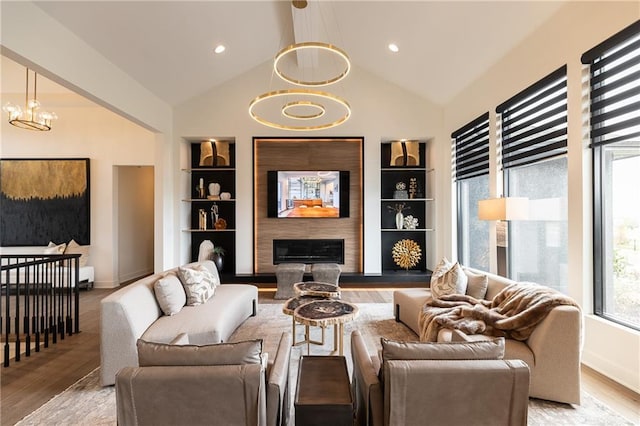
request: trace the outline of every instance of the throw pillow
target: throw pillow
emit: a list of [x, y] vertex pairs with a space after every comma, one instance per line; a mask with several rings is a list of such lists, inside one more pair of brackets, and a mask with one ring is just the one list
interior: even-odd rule
[[207, 278], [204, 271], [188, 268], [179, 267], [178, 269], [180, 281], [181, 281], [185, 291], [187, 300], [187, 305], [192, 306], [203, 304], [212, 297], [215, 291], [214, 284]]
[[459, 264], [456, 261], [449, 269], [434, 278], [432, 275], [431, 286], [431, 293], [433, 297], [438, 299], [445, 295], [454, 294], [465, 294], [467, 286], [467, 277]]
[[89, 246], [85, 245], [84, 247], [80, 245], [72, 239], [66, 246], [65, 251], [64, 249], [64, 254], [80, 254], [79, 262], [79, 266], [82, 267], [87, 266], [89, 257]]
[[502, 337], [473, 342], [444, 342], [440, 343], [430, 342], [403, 342], [390, 340], [385, 338], [381, 338], [382, 350], [382, 361], [395, 360], [472, 360], [495, 359], [503, 359], [505, 347], [505, 339]]
[[168, 274], [154, 282], [154, 291], [157, 302], [164, 314], [170, 316], [178, 313], [186, 303], [187, 300], [184, 287], [176, 275], [172, 274]]
[[450, 269], [453, 264], [453, 263], [449, 261], [446, 257], [443, 257], [434, 269], [431, 278], [431, 284], [432, 284], [440, 277]]
[[66, 243], [57, 244], [53, 242], [50, 241], [48, 245], [44, 250], [43, 254], [47, 254], [60, 255], [64, 254], [65, 249], [66, 247]]
[[479, 299], [484, 299], [488, 288], [488, 276], [484, 274], [478, 273], [473, 272], [467, 269], [463, 269], [468, 281], [467, 284], [466, 294], [474, 298]]
[[195, 345], [174, 345], [161, 343], [147, 342], [139, 338], [137, 342], [138, 362], [141, 367], [146, 366], [202, 366], [221, 365], [260, 364], [263, 344], [263, 339], [258, 339], [234, 343], [223, 343], [199, 346]]
[[79, 263], [80, 263], [80, 267], [87, 266], [89, 259], [89, 246], [82, 246], [74, 241], [76, 240], [71, 240], [67, 246], [64, 250], [64, 254], [79, 254], [80, 258]]
[[203, 272], [205, 280], [214, 288], [220, 285], [220, 279], [216, 269], [214, 273], [213, 273], [205, 266], [201, 264], [194, 264], [193, 269]]

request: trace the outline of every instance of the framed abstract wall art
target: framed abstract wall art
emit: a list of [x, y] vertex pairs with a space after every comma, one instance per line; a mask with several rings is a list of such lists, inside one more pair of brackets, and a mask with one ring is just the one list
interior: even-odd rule
[[78, 159], [0, 159], [0, 246], [45, 246], [51, 241], [58, 243], [69, 242], [72, 238], [80, 245], [90, 245], [90, 193], [89, 168], [90, 162], [88, 158]]

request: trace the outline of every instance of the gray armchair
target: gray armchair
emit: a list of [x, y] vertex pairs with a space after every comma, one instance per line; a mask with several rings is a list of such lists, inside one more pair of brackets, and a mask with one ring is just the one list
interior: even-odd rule
[[[421, 424], [454, 426], [459, 425], [508, 425], [521, 426], [527, 423], [529, 372], [527, 365], [520, 360], [482, 359], [431, 359], [415, 360], [408, 356], [404, 359], [391, 359], [380, 362], [377, 354], [372, 356], [368, 354], [365, 343], [359, 332], [354, 330], [351, 337], [351, 348], [353, 360], [353, 371], [352, 384], [356, 409], [356, 425], [414, 425]], [[378, 374], [381, 367], [383, 371], [381, 382]]]
[[[194, 358], [200, 360], [199, 365], [189, 365], [183, 353], [173, 352], [169, 345], [156, 344], [149, 350], [141, 350], [142, 357], [154, 358], [160, 365], [149, 365], [146, 360], [140, 359], [142, 367], [125, 367], [116, 374], [116, 384], [117, 420], [119, 425], [172, 425], [181, 424], [200, 425], [252, 425], [267, 426], [286, 425], [289, 417], [289, 364], [291, 349], [291, 335], [283, 332], [277, 351], [269, 356], [270, 360], [266, 366], [264, 362], [252, 362], [227, 364], [232, 357], [244, 357], [248, 359], [253, 355], [238, 354], [232, 343], [222, 352], [203, 352], [216, 345], [197, 347], [189, 344], [190, 349], [195, 349]], [[203, 365], [202, 360], [207, 360], [218, 358], [217, 365]]]

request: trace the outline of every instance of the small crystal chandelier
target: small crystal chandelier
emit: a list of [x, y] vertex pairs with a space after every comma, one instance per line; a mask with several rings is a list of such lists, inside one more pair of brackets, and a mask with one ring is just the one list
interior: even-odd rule
[[47, 131], [51, 130], [51, 122], [58, 118], [54, 112], [40, 111], [40, 104], [37, 98], [37, 74], [34, 70], [33, 98], [29, 100], [29, 70], [27, 67], [26, 72], [25, 105], [23, 110], [20, 106], [9, 103], [5, 104], [3, 110], [9, 115], [9, 123], [20, 128], [39, 131]]

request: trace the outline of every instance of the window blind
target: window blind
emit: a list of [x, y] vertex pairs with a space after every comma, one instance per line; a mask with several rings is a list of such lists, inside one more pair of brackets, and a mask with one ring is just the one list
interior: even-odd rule
[[489, 173], [489, 113], [487, 112], [454, 132], [451, 135], [452, 139], [454, 164], [454, 176], [455, 180], [459, 180], [471, 178]]
[[583, 63], [590, 65], [590, 120], [592, 147], [614, 143], [640, 137], [640, 20], [620, 32], [584, 54], [581, 59]]
[[501, 131], [502, 164], [503, 168], [522, 166], [567, 153], [567, 92], [566, 69], [565, 65], [503, 103], [497, 107], [496, 111], [499, 115], [499, 123]]

